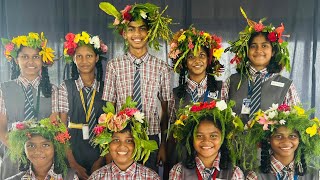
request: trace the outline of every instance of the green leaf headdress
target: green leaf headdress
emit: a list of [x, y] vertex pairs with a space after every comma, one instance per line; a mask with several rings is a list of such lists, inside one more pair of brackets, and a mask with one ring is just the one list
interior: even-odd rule
[[[238, 136], [240, 142], [245, 145], [238, 151], [245, 152], [246, 157], [243, 157], [243, 164], [240, 166], [245, 170], [251, 170], [258, 167], [258, 161], [257, 156], [258, 150], [257, 146], [261, 141], [269, 139], [271, 134], [280, 126], [285, 126], [289, 129], [293, 130], [299, 133], [300, 142], [298, 148], [295, 153], [295, 164], [300, 163], [301, 153], [304, 153], [306, 164], [310, 165], [311, 160], [315, 158], [320, 156], [320, 135], [319, 131], [320, 123], [317, 118], [310, 120], [309, 116], [312, 111], [306, 111], [300, 106], [289, 106], [284, 104], [279, 106], [277, 104], [273, 104], [268, 110], [264, 111], [259, 110], [255, 115], [253, 119], [249, 121], [247, 125], [245, 125], [246, 135]], [[318, 168], [320, 163], [312, 164], [312, 165]]]
[[191, 26], [186, 30], [181, 30], [175, 33], [172, 39], [170, 44], [170, 48], [169, 57], [173, 59], [174, 67], [174, 72], [180, 73], [181, 67], [182, 69], [182, 64], [186, 57], [191, 50], [195, 55], [197, 55], [201, 47], [205, 47], [209, 49], [210, 53], [208, 58], [210, 63], [214, 63], [215, 65], [213, 72], [218, 75], [219, 70], [222, 66], [219, 61], [220, 57], [223, 52], [222, 44], [222, 38], [213, 34], [213, 35], [207, 32], [197, 30], [197, 29]]
[[146, 39], [148, 39], [149, 45], [150, 47], [154, 47], [158, 51], [160, 46], [159, 40], [162, 39], [168, 41], [172, 33], [169, 26], [172, 22], [172, 19], [168, 17], [164, 17], [163, 15], [167, 7], [161, 12], [159, 12], [159, 7], [153, 4], [149, 3], [141, 4], [127, 5], [124, 10], [119, 12], [113, 5], [108, 2], [101, 2], [99, 5], [100, 9], [102, 9], [107, 14], [115, 17], [114, 23], [110, 26], [116, 29], [115, 31], [122, 35], [124, 31], [127, 27], [131, 20], [132, 21], [147, 20], [149, 29]]
[[230, 152], [229, 156], [234, 166], [236, 162], [236, 153], [233, 144], [234, 135], [238, 132], [242, 132], [244, 127], [242, 122], [240, 118], [236, 116], [232, 109], [235, 103], [231, 100], [227, 105], [223, 99], [222, 101], [211, 101], [210, 103], [206, 102], [194, 103], [178, 110], [177, 116], [179, 119], [171, 126], [169, 130], [173, 135], [177, 142], [178, 147], [184, 147], [187, 149], [187, 153], [191, 156], [191, 146], [190, 141], [195, 135], [191, 133], [196, 131], [202, 117], [209, 115], [213, 117], [215, 124], [218, 119], [220, 122], [222, 127], [221, 132], [222, 132], [221, 141], [221, 145], [227, 139], [227, 146]]
[[143, 163], [145, 163], [149, 157], [150, 153], [158, 148], [156, 141], [152, 140], [149, 140], [148, 136], [146, 132], [148, 126], [143, 114], [135, 107], [137, 103], [132, 101], [131, 97], [127, 97], [126, 102], [122, 107], [119, 113], [115, 115], [115, 109], [111, 102], [107, 102], [103, 108], [104, 114], [101, 115], [99, 119], [99, 123], [94, 129], [94, 133], [97, 135], [94, 139], [94, 144], [99, 145], [102, 151], [101, 156], [103, 156], [109, 152], [109, 146], [112, 140], [112, 136], [113, 132], [118, 132], [122, 130], [128, 126], [130, 126], [132, 135], [134, 139], [135, 147], [134, 152], [132, 157], [135, 161], [139, 161], [143, 160]]
[[52, 142], [54, 146], [55, 156], [55, 168], [62, 172], [66, 174], [67, 170], [67, 166], [65, 162], [66, 155], [66, 151], [69, 146], [69, 142], [70, 136], [65, 125], [59, 120], [51, 120], [48, 118], [36, 122], [32, 120], [29, 121], [17, 122], [12, 125], [13, 128], [10, 131], [8, 135], [8, 140], [10, 148], [9, 151], [11, 159], [19, 161], [23, 164], [27, 164], [27, 158], [25, 154], [25, 149], [24, 149], [26, 141], [35, 135], [39, 135]]
[[238, 72], [241, 73], [241, 77], [244, 76], [250, 77], [249, 70], [248, 71], [249, 60], [247, 56], [249, 48], [249, 41], [253, 33], [259, 32], [263, 32], [268, 33], [268, 39], [273, 47], [277, 47], [278, 51], [275, 55], [274, 61], [278, 64], [283, 68], [286, 68], [287, 71], [290, 71], [290, 65], [289, 52], [287, 46], [288, 42], [283, 41], [282, 36], [287, 36], [289, 35], [283, 35], [284, 26], [281, 22], [281, 26], [276, 28], [271, 24], [267, 26], [263, 25], [263, 21], [267, 18], [260, 19], [259, 23], [253, 21], [249, 19], [243, 9], [240, 6], [240, 10], [243, 16], [247, 21], [248, 25], [246, 26], [244, 30], [239, 33], [239, 39], [233, 42], [229, 41], [230, 46], [225, 51], [229, 51], [235, 53], [235, 57], [230, 61], [231, 64], [236, 63]]
[[18, 50], [19, 50], [21, 46], [28, 47], [35, 49], [40, 49], [39, 55], [41, 55], [43, 63], [47, 65], [50, 65], [54, 63], [54, 50], [48, 47], [47, 46], [47, 40], [42, 31], [40, 35], [37, 33], [31, 32], [27, 35], [24, 35], [12, 38], [12, 40], [1, 38], [2, 44], [4, 45], [5, 49], [4, 54], [8, 61], [12, 61], [12, 58], [16, 59], [18, 54]]

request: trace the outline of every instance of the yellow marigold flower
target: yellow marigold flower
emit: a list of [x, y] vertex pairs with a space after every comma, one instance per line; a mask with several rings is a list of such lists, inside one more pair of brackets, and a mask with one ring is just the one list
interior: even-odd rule
[[257, 121], [261, 118], [260, 117], [264, 116], [264, 114], [259, 108], [258, 112], [255, 113], [256, 116], [254, 120]]
[[308, 127], [306, 130], [306, 133], [310, 135], [310, 137], [314, 136], [317, 132], [318, 128], [316, 124], [315, 123], [312, 127]]
[[212, 37], [210, 35], [210, 34], [205, 32], [204, 34], [203, 32], [203, 36], [206, 38]]
[[34, 33], [30, 32], [28, 35], [30, 39], [31, 38], [37, 40], [39, 39], [39, 34], [38, 33]]
[[305, 114], [305, 110], [302, 108], [298, 106], [294, 106], [294, 108], [296, 111], [296, 113], [300, 116], [301, 116]]
[[68, 55], [67, 52], [68, 49], [66, 48], [64, 48], [64, 52], [63, 50], [64, 55]]
[[187, 37], [183, 34], [178, 38], [178, 42], [184, 41], [186, 38]]
[[110, 122], [108, 121], [115, 115], [113, 113], [109, 112], [106, 117], [106, 122]]
[[316, 122], [318, 125], [320, 122], [319, 120], [316, 116], [313, 120], [312, 118], [312, 121]]
[[78, 43], [80, 39], [81, 34], [80, 36], [80, 34], [76, 34], [74, 40], [75, 43]]
[[82, 31], [80, 39], [81, 40], [85, 42], [85, 44], [88, 44], [90, 40], [90, 37], [88, 33], [84, 31]]
[[16, 44], [18, 49], [19, 48], [20, 48], [21, 45], [26, 46], [27, 46], [27, 37], [25, 36], [19, 36], [17, 37], [12, 39], [12, 43]]
[[177, 121], [173, 124], [178, 125], [184, 125], [183, 121], [179, 119], [180, 120], [175, 120]]
[[224, 49], [222, 48], [218, 49], [219, 50], [215, 49], [214, 48], [213, 56], [217, 58], [218, 59], [220, 59], [222, 54], [224, 51]]
[[[39, 56], [40, 54], [43, 58], [43, 62], [45, 63], [52, 62], [53, 62], [54, 54], [53, 55], [54, 50], [53, 49], [44, 47], [42, 50], [42, 51], [39, 52]], [[50, 64], [52, 63], [48, 63]]]

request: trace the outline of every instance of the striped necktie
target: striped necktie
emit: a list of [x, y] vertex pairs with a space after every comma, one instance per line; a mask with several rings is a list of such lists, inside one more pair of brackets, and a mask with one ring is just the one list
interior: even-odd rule
[[[89, 144], [92, 146], [94, 146], [93, 140], [94, 136], [93, 130], [96, 124], [96, 114], [94, 108], [94, 104], [92, 107], [91, 113], [90, 115], [88, 124], [89, 128]], [[92, 98], [93, 98], [92, 95], [93, 91], [91, 87], [84, 87], [85, 92], [87, 93], [86, 100], [86, 107], [87, 111], [89, 110], [90, 103]], [[88, 112], [86, 112], [88, 113], [90, 112]]]
[[289, 180], [289, 172], [287, 168], [285, 166], [281, 171], [282, 173], [281, 180]]
[[257, 76], [253, 87], [251, 92], [252, 96], [251, 95], [250, 112], [249, 118], [250, 120], [252, 119], [255, 112], [257, 112], [260, 107], [261, 103], [261, 87], [262, 83], [261, 72], [257, 72], [258, 76]]
[[136, 68], [135, 69], [134, 81], [133, 88], [133, 101], [138, 103], [137, 104], [136, 108], [137, 107], [140, 111], [142, 111], [142, 107], [141, 94], [141, 85], [140, 70], [140, 66], [142, 62], [140, 59], [136, 59], [134, 63]]
[[31, 84], [29, 84], [27, 88], [28, 89], [24, 89], [25, 94], [25, 98], [24, 115], [24, 120], [28, 120], [36, 118], [35, 117], [34, 103], [33, 94], [33, 88]]
[[194, 91], [190, 90], [191, 92], [191, 94], [193, 102], [198, 102], [199, 100], [198, 92], [198, 88], [197, 87]]

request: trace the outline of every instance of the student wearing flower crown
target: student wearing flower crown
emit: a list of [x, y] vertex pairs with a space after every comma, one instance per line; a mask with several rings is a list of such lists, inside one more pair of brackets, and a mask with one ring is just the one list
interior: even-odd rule
[[232, 106], [232, 101], [228, 105], [223, 101], [214, 101], [208, 102], [195, 103], [179, 110], [179, 118], [169, 130], [173, 133], [173, 137], [177, 140], [177, 144], [179, 148], [184, 147], [187, 149], [187, 156], [183, 157], [182, 162], [175, 165], [170, 172], [169, 179], [174, 180], [214, 179], [218, 178], [225, 179], [239, 180], [244, 178], [243, 172], [235, 165], [235, 152], [231, 145], [234, 133], [241, 130], [240, 126], [233, 126], [236, 124], [244, 126], [243, 125], [238, 117], [233, 117]]
[[53, 59], [54, 57], [52, 48], [47, 47], [47, 40], [42, 32], [41, 34], [31, 32], [27, 35], [23, 35], [10, 39], [2, 39], [2, 43], [5, 47], [5, 56], [12, 65], [11, 72], [11, 81], [1, 83], [0, 92], [0, 157], [3, 163], [0, 166], [0, 179], [4, 179], [17, 173], [18, 171], [18, 165], [8, 159], [7, 147], [8, 147], [7, 137], [7, 132], [11, 127], [14, 122], [32, 119], [36, 119], [36, 120], [50, 116], [52, 112], [56, 112], [56, 96], [57, 88], [49, 82], [48, 67], [54, 63]]
[[104, 158], [99, 156], [100, 152], [98, 147], [95, 147], [92, 140], [94, 136], [93, 131], [94, 126], [98, 123], [99, 116], [103, 113], [102, 108], [104, 101], [101, 100], [103, 90], [102, 73], [102, 59], [101, 55], [107, 52], [107, 47], [98, 36], [92, 36], [84, 31], [77, 34], [69, 33], [65, 36], [64, 49], [64, 53], [66, 61], [72, 63], [72, 79], [66, 80], [59, 86], [59, 110], [62, 121], [68, 125], [69, 130], [71, 137], [70, 143], [71, 147], [67, 154], [70, 167], [76, 170], [80, 179], [87, 179], [92, 172], [104, 165]]
[[149, 140], [147, 133], [148, 126], [143, 112], [142, 114], [135, 106], [138, 104], [132, 101], [131, 97], [128, 97], [125, 104], [122, 107], [118, 114], [115, 114], [115, 108], [112, 103], [108, 102], [104, 108], [105, 114], [102, 114], [99, 119], [99, 123], [94, 130], [96, 136], [94, 140], [95, 144], [100, 146], [102, 151], [101, 155], [103, 156], [110, 152], [113, 161], [93, 173], [89, 179], [95, 180], [102, 179], [114, 179], [131, 180], [135, 179], [146, 180], [161, 180], [158, 174], [152, 170], [136, 162], [141, 160], [144, 164], [149, 157], [151, 152], [158, 148], [157, 142], [154, 140]]
[[[157, 164], [164, 163], [166, 158], [165, 154], [166, 132], [168, 125], [168, 102], [170, 99], [171, 90], [170, 85], [170, 77], [171, 69], [167, 63], [148, 53], [148, 45], [158, 50], [160, 45], [158, 39], [168, 40], [169, 36], [171, 32], [168, 26], [171, 22], [170, 18], [162, 16], [159, 11], [159, 7], [151, 3], [128, 5], [119, 13], [114, 6], [106, 2], [102, 2], [99, 7], [108, 14], [116, 17], [113, 25], [116, 31], [124, 38], [127, 50], [126, 54], [111, 60], [107, 63], [104, 90], [102, 99], [116, 105], [116, 111], [119, 111], [127, 96], [132, 96], [134, 101], [138, 102], [137, 108], [145, 114], [149, 124], [148, 133], [150, 139], [155, 140], [160, 143], [159, 150], [152, 153], [146, 164], [149, 167], [158, 172]], [[161, 102], [162, 113], [159, 119], [158, 106]], [[161, 142], [159, 142], [159, 135], [161, 132]]]
[[291, 80], [284, 77], [279, 74], [283, 67], [290, 71], [290, 64], [288, 48], [287, 47], [288, 43], [282, 39], [284, 28], [283, 24], [277, 28], [276, 28], [271, 25], [266, 26], [262, 24], [265, 19], [261, 20], [257, 23], [247, 18], [246, 13], [241, 9], [243, 16], [247, 19], [248, 25], [241, 33], [239, 40], [229, 43], [232, 45], [225, 50], [236, 54], [230, 63], [236, 63], [238, 72], [230, 77], [222, 86], [222, 99], [236, 100], [236, 105], [233, 110], [242, 117], [240, 118], [245, 122], [251, 119], [254, 113], [260, 108], [264, 110], [270, 107], [273, 103], [293, 105], [299, 104], [300, 100], [293, 84]]
[[13, 125], [13, 129], [8, 134], [8, 142], [10, 146], [10, 156], [12, 159], [20, 162], [20, 170], [21, 172], [7, 179], [7, 180], [26, 179], [36, 179], [41, 180], [45, 179], [56, 180], [60, 180], [64, 179], [69, 180], [79, 180], [74, 170], [68, 169], [65, 160], [66, 156], [65, 151], [69, 145], [70, 136], [65, 125], [61, 122], [47, 118], [37, 122], [30, 120], [29, 121], [17, 122]]
[[[186, 30], [181, 30], [175, 33], [172, 40], [171, 39], [169, 57], [173, 59], [174, 67], [174, 71], [179, 74], [179, 86], [173, 89], [174, 101], [174, 106], [171, 117], [170, 115], [171, 121], [175, 119], [175, 114], [178, 109], [187, 105], [192, 102], [209, 102], [220, 97], [221, 82], [216, 81], [213, 75], [219, 75], [219, 69], [223, 67], [218, 60], [223, 52], [221, 46], [222, 38], [203, 31], [200, 31], [193, 27], [190, 27]], [[175, 164], [179, 162], [175, 149], [174, 140], [172, 137], [168, 139], [167, 148], [167, 153], [172, 155], [167, 158], [167, 176], [169, 171]]]
[[[248, 122], [247, 126], [246, 141], [241, 141], [247, 145], [244, 146], [247, 157], [255, 157], [251, 159], [247, 158], [247, 167], [256, 168], [249, 172], [246, 178], [248, 180], [293, 179], [291, 180], [304, 179], [308, 180], [315, 179], [319, 180], [319, 172], [320, 168], [319, 163], [314, 161], [320, 156], [320, 146], [319, 121], [316, 117], [310, 121], [309, 116], [310, 112], [306, 112], [301, 106], [289, 106], [284, 104], [279, 106], [277, 104], [273, 104], [271, 108], [265, 111], [258, 111], [255, 115], [253, 120]], [[259, 168], [256, 156], [257, 152], [257, 148], [256, 147], [259, 142], [261, 145], [261, 158], [260, 166]], [[250, 170], [250, 168], [245, 169]]]

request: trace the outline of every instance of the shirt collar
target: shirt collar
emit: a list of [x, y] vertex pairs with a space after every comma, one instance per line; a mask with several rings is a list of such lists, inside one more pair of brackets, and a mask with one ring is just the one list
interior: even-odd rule
[[143, 56], [139, 58], [135, 57], [132, 53], [128, 52], [127, 53], [127, 57], [128, 57], [130, 62], [134, 63], [136, 59], [139, 59], [143, 62], [145, 62], [149, 59], [150, 55], [147, 51]]
[[[47, 174], [45, 180], [48, 176], [51, 177], [56, 177], [57, 175], [54, 171], [54, 165], [53, 163], [49, 170]], [[32, 179], [36, 177], [32, 169], [32, 165], [31, 164], [28, 171], [29, 172], [24, 175], [27, 176], [31, 178]]]
[[206, 90], [207, 88], [207, 74], [204, 79], [202, 79], [200, 83], [198, 83], [192, 80], [187, 77], [186, 78], [186, 82], [189, 89], [193, 91], [197, 88], [201, 88]]
[[289, 172], [290, 171], [294, 171], [294, 161], [291, 162], [287, 165], [289, 166], [285, 166], [272, 155], [271, 156], [271, 166], [275, 174], [279, 173], [282, 174], [282, 170], [283, 168], [287, 168]]
[[40, 79], [41, 79], [39, 75], [36, 79], [35, 79], [32, 81], [30, 81], [26, 78], [21, 75], [19, 75], [18, 80], [26, 89], [30, 83], [31, 84], [33, 88], [37, 89], [40, 83]]
[[137, 166], [136, 162], [134, 162], [124, 171], [120, 170], [118, 166], [113, 162], [112, 161], [111, 169], [113, 174], [118, 174], [122, 173], [124, 174], [128, 174], [132, 176], [134, 176], [136, 172], [135, 173]]
[[250, 64], [249, 68], [249, 72], [251, 76], [253, 79], [254, 81], [255, 79], [258, 75], [257, 72], [260, 72], [261, 73], [261, 77], [264, 78], [268, 73], [267, 68], [261, 69], [263, 70], [258, 71], [252, 66]]
[[[84, 84], [80, 75], [79, 77], [76, 81], [76, 86], [78, 91], [79, 91], [84, 88]], [[99, 92], [100, 83], [99, 83], [95, 78], [91, 87], [94, 89], [96, 89], [97, 92]]]
[[[203, 163], [200, 159], [201, 158], [196, 157], [195, 159], [197, 168], [198, 168], [199, 172], [203, 172], [206, 167], [205, 167]], [[220, 170], [220, 166], [219, 168], [220, 160], [220, 156], [221, 158], [220, 151], [217, 156], [213, 162], [212, 167], [218, 170], [219, 172]]]

